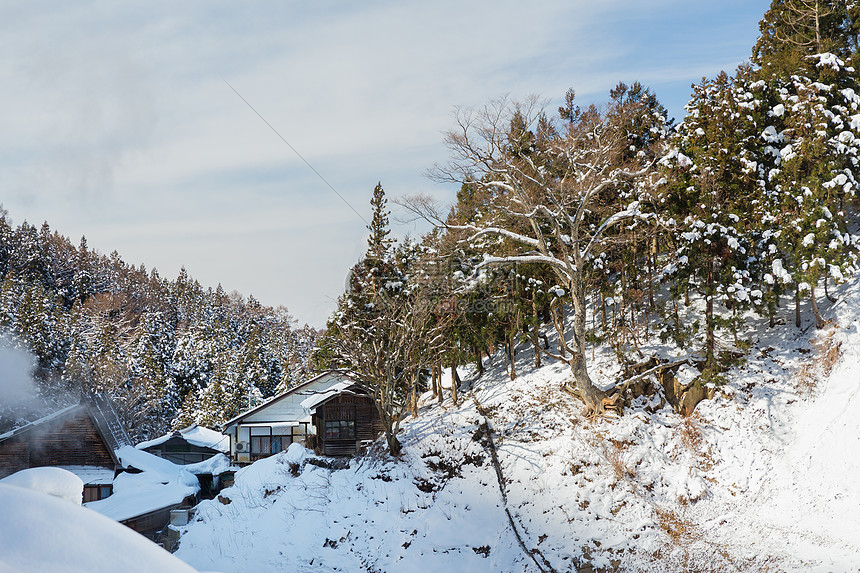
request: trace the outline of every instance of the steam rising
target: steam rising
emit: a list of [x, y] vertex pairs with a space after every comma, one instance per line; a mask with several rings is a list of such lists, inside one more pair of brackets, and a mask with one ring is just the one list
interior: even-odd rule
[[31, 375], [34, 363], [33, 357], [25, 351], [17, 348], [6, 338], [0, 338], [0, 407], [12, 407], [32, 402], [36, 396], [36, 391]]

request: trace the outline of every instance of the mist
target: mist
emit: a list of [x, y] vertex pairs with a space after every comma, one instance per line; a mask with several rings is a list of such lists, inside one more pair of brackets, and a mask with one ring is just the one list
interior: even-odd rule
[[0, 408], [12, 408], [32, 403], [36, 397], [36, 389], [31, 375], [35, 361], [34, 357], [26, 351], [16, 348], [9, 339], [2, 337], [0, 341]]

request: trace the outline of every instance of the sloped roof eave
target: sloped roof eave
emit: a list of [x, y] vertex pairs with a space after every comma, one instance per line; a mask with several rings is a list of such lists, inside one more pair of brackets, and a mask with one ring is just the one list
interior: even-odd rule
[[84, 404], [75, 404], [64, 408], [48, 415], [28, 423], [8, 432], [0, 435], [0, 443], [10, 438], [17, 436], [43, 424], [49, 422], [66, 414], [78, 408], [84, 407]]
[[334, 385], [326, 391], [314, 396], [312, 396], [302, 401], [301, 406], [309, 412], [313, 414], [317, 408], [335, 397], [339, 395], [362, 395], [362, 391], [355, 391], [360, 388], [358, 384], [351, 380], [346, 382], [342, 382]]
[[40, 418], [4, 434], [0, 435], [0, 443], [9, 439], [16, 437], [42, 425], [61, 418], [80, 409], [86, 412], [108, 452], [116, 467], [123, 467], [112, 444], [112, 440], [109, 440], [103, 427], [98, 418], [92, 411], [93, 406], [88, 402], [82, 402], [62, 409]]

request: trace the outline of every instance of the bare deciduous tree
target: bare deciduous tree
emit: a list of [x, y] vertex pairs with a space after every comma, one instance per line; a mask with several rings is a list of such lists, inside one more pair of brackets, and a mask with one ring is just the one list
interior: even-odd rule
[[401, 422], [412, 404], [411, 398], [425, 370], [439, 362], [446, 345], [445, 313], [437, 314], [432, 301], [424, 298], [416, 291], [406, 294], [391, 295], [382, 288], [371, 294], [366, 310], [351, 316], [338, 325], [338, 334], [333, 340], [333, 352], [339, 363], [352, 372], [373, 397], [384, 428], [390, 454], [398, 456], [402, 446], [397, 437]]
[[[644, 114], [652, 113], [641, 102], [616, 99], [604, 111], [593, 106], [583, 111], [573, 106], [572, 90], [562, 113], [565, 123], [553, 122], [546, 117], [536, 96], [518, 104], [501, 98], [477, 110], [458, 109], [456, 116], [457, 127], [445, 136], [452, 159], [447, 164], [434, 168], [429, 175], [439, 181], [461, 183], [480, 190], [485, 203], [471, 222], [454, 222], [443, 216], [438, 205], [429, 196], [414, 196], [401, 201], [402, 205], [436, 225], [461, 235], [463, 242], [479, 246], [486, 252], [475, 273], [488, 266], [538, 262], [551, 268], [560, 284], [555, 291], [573, 304], [573, 349], [565, 345], [561, 323], [556, 322], [564, 350], [558, 355], [547, 354], [570, 365], [574, 383], [567, 388], [582, 397], [589, 413], [598, 414], [607, 406], [608, 396], [593, 383], [586, 365], [586, 268], [602, 248], [607, 230], [623, 222], [656, 220], [656, 215], [647, 212], [641, 199], [654, 161], [654, 150], [633, 146], [635, 126], [645, 124]], [[663, 125], [661, 118], [652, 124]]]

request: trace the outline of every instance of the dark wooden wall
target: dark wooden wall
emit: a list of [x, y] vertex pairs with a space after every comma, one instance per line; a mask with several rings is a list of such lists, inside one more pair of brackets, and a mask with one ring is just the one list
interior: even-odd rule
[[201, 462], [221, 452], [211, 448], [198, 446], [187, 442], [184, 438], [178, 437], [172, 437], [161, 444], [146, 448], [143, 450], [168, 460], [176, 464], [184, 465]]
[[155, 541], [159, 534], [167, 525], [170, 521], [170, 511], [174, 509], [193, 507], [196, 503], [195, 495], [187, 497], [180, 503], [167, 506], [135, 517], [120, 521], [124, 525], [146, 537], [151, 540]]
[[0, 477], [4, 477], [22, 469], [46, 466], [94, 466], [115, 469], [115, 462], [91, 418], [84, 407], [71, 411], [67, 414], [31, 428], [0, 442]]
[[[317, 431], [317, 444], [321, 452], [325, 455], [337, 456], [342, 455], [350, 455], [356, 452], [363, 441], [374, 440], [384, 429], [373, 400], [370, 396], [363, 395], [341, 394], [334, 397], [317, 407], [317, 411], [314, 418]], [[355, 439], [325, 439], [325, 421], [351, 420], [355, 422]]]

